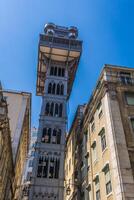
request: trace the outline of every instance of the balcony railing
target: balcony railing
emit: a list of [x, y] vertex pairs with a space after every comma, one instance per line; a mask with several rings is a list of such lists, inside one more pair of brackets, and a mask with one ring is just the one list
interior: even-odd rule
[[55, 37], [44, 35], [40, 35], [40, 45], [57, 47], [64, 48], [72, 50], [75, 50], [80, 51], [82, 48], [82, 41], [76, 40], [70, 40], [65, 38], [61, 38]]

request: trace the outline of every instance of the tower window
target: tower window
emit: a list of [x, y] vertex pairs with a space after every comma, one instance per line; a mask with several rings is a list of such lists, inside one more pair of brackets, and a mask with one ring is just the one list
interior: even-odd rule
[[57, 76], [57, 67], [55, 67], [54, 70], [54, 75]]
[[61, 103], [59, 106], [59, 117], [62, 117], [62, 111], [63, 107]]
[[51, 94], [52, 92], [52, 85], [53, 84], [49, 83], [48, 88], [48, 94]]
[[57, 84], [57, 90], [56, 94], [59, 95], [60, 93], [60, 86], [61, 85]]
[[54, 103], [52, 101], [50, 109], [50, 115], [53, 116], [54, 108]]
[[50, 75], [54, 75], [54, 67], [51, 67], [50, 70]]
[[58, 67], [58, 76], [61, 76], [61, 72], [62, 72], [60, 67], [59, 69]]
[[37, 173], [37, 177], [41, 177], [39, 178], [43, 177], [46, 178], [48, 173], [48, 168], [49, 158], [45, 156], [44, 158], [44, 156], [40, 156], [39, 159]]
[[48, 102], [46, 105], [45, 114], [48, 115], [49, 115], [50, 110], [50, 106]]
[[56, 102], [55, 107], [55, 117], [58, 117], [59, 110], [58, 105]]
[[54, 158], [51, 158], [50, 161], [49, 176], [49, 178], [53, 178], [54, 176]]
[[54, 82], [52, 89], [52, 94], [55, 94], [55, 90], [56, 86]]
[[61, 84], [61, 88], [60, 93], [62, 95], [64, 95], [64, 86], [65, 85]]
[[53, 67], [53, 65], [50, 69], [50, 74], [51, 76], [55, 76], [64, 77], [65, 75], [65, 69], [61, 67], [55, 67], [57, 66]]
[[59, 129], [57, 133], [57, 144], [60, 144], [61, 140], [61, 129]]
[[48, 128], [44, 128], [43, 131], [42, 138], [42, 142], [46, 143], [50, 143], [51, 139], [51, 128], [47, 129]]
[[62, 69], [62, 77], [64, 77], [65, 73], [65, 69], [63, 67]]

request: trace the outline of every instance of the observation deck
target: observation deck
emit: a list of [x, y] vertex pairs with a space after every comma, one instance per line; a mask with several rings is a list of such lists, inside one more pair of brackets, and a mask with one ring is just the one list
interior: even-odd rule
[[50, 24], [46, 24], [44, 30], [44, 34], [40, 34], [40, 38], [38, 50], [38, 59], [37, 76], [36, 93], [39, 97], [44, 95], [44, 88], [46, 76], [47, 66], [50, 63], [56, 62], [68, 67], [68, 98], [70, 95], [75, 75], [80, 57], [82, 50], [82, 41], [81, 41], [77, 39], [78, 35], [78, 31], [76, 27], [69, 27], [69, 28], [58, 26], [52, 23], [48, 23]]

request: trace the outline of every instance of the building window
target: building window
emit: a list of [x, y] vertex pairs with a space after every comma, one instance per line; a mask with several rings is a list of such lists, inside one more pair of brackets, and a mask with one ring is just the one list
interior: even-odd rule
[[39, 159], [37, 173], [37, 177], [42, 178], [40, 177], [47, 178], [48, 170], [48, 168], [49, 158], [44, 156], [40, 156]]
[[90, 122], [91, 126], [91, 132], [94, 132], [95, 130], [95, 122], [93, 117]]
[[40, 156], [39, 159], [37, 173], [37, 177], [42, 178], [48, 178], [52, 179], [53, 178], [57, 179], [59, 176], [60, 160], [59, 158], [51, 157], [50, 158], [47, 156]]
[[96, 200], [100, 200], [100, 188], [99, 179], [99, 175], [97, 175], [94, 180], [95, 184], [96, 196]]
[[131, 74], [129, 73], [124, 72], [120, 72], [120, 79], [122, 83], [127, 85], [128, 83], [129, 85], [132, 84]]
[[65, 75], [65, 69], [64, 68], [51, 66], [50, 70], [50, 74], [51, 76], [55, 76], [64, 77]]
[[91, 146], [92, 150], [93, 161], [94, 163], [97, 159], [97, 151], [96, 146], [96, 142], [95, 140]]
[[131, 118], [131, 125], [134, 132], [134, 118]]
[[97, 190], [96, 193], [96, 200], [100, 200], [100, 190]]
[[111, 179], [110, 173], [109, 164], [106, 164], [103, 169], [102, 171], [104, 172], [105, 176], [106, 192], [107, 195], [112, 192], [112, 188]]
[[45, 143], [50, 143], [51, 139], [51, 128], [43, 128], [42, 138], [42, 142]]
[[49, 103], [49, 102], [46, 104], [45, 113], [48, 117], [49, 116], [62, 117], [62, 107], [63, 109], [62, 103], [57, 104], [59, 103], [52, 103], [54, 102]]
[[130, 92], [126, 92], [128, 93], [125, 93], [126, 100], [128, 105], [134, 105], [134, 93]]
[[102, 151], [104, 151], [104, 150], [106, 147], [106, 145], [107, 147], [106, 142], [105, 129], [103, 127], [100, 132], [99, 133], [99, 134], [101, 138], [101, 143]]
[[54, 75], [54, 67], [51, 67], [50, 70], [50, 75]]
[[98, 116], [100, 120], [101, 116], [102, 118], [103, 112], [101, 109]]

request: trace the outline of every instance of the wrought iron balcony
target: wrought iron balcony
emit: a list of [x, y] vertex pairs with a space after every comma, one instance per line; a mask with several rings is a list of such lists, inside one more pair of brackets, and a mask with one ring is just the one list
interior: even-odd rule
[[40, 40], [39, 45], [52, 47], [57, 48], [55, 47], [59, 48], [68, 49], [76, 51], [81, 51], [82, 49], [82, 41], [78, 40], [69, 39], [65, 38], [55, 37], [41, 34], [40, 36]]

